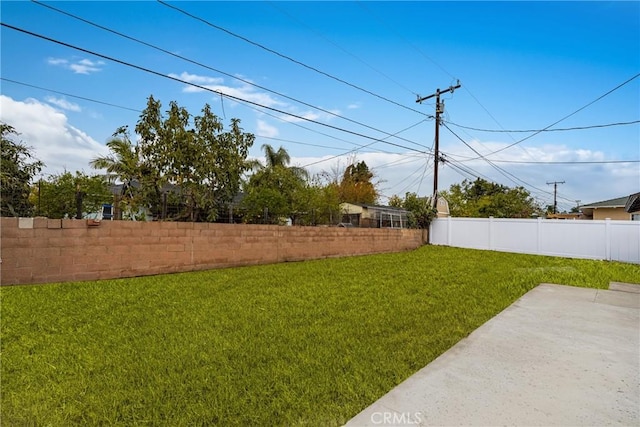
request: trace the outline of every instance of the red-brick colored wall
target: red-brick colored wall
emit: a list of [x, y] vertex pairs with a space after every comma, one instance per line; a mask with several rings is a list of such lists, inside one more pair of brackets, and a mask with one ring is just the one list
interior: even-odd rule
[[238, 266], [409, 250], [419, 247], [424, 241], [422, 230], [392, 229], [368, 229], [313, 227], [288, 227], [265, 225], [157, 222], [103, 221], [97, 226], [90, 226], [86, 220], [57, 220], [42, 218], [1, 218], [0, 231], [1, 284], [5, 285], [117, 278]]

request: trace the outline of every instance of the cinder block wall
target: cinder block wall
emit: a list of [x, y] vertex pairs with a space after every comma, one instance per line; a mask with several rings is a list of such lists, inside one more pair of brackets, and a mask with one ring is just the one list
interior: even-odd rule
[[91, 225], [85, 220], [58, 220], [42, 218], [0, 218], [0, 284], [5, 285], [118, 278], [248, 265], [410, 250], [419, 247], [424, 241], [422, 230], [392, 229], [367, 229], [312, 227], [288, 227], [265, 225], [252, 225], [163, 222], [102, 221], [99, 225]]

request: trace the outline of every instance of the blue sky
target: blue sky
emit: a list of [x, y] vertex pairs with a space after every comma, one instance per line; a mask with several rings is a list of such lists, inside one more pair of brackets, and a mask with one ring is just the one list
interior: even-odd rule
[[[167, 2], [193, 16], [157, 2], [48, 2], [44, 4], [173, 53], [192, 62], [129, 40], [33, 2], [1, 1], [2, 23], [157, 72], [159, 76], [3, 26], [1, 31], [2, 65], [0, 119], [16, 128], [46, 166], [45, 174], [79, 170], [92, 173], [88, 160], [106, 153], [104, 144], [120, 125], [134, 126], [150, 94], [167, 106], [173, 100], [196, 115], [207, 102], [227, 126], [231, 118], [240, 118], [244, 130], [258, 136], [250, 155], [262, 159], [261, 144], [286, 147], [295, 165], [307, 167], [312, 173], [335, 173], [352, 161], [364, 160], [375, 173], [384, 203], [389, 196], [410, 191], [429, 196], [433, 188], [434, 99], [417, 104], [416, 99], [460, 82], [463, 87], [445, 96], [444, 126], [440, 128], [440, 148], [447, 160], [440, 167], [439, 190], [477, 175], [508, 186], [524, 185], [543, 205], [553, 203], [553, 187], [546, 182], [565, 181], [557, 189], [560, 209], [640, 192], [640, 8], [639, 2]], [[504, 132], [543, 129], [567, 117], [549, 129], [589, 128], [546, 132]], [[214, 90], [207, 91], [161, 76], [170, 76]], [[251, 105], [221, 96], [218, 92], [262, 105]]]

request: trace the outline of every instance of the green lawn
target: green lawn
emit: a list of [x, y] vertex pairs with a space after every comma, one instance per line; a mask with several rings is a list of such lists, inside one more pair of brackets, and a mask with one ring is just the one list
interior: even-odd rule
[[313, 261], [107, 281], [7, 287], [1, 289], [1, 422], [2, 426], [114, 424], [125, 425], [330, 425], [339, 426], [541, 282], [605, 288], [609, 281], [637, 281], [640, 275], [639, 265], [426, 246], [411, 252]]

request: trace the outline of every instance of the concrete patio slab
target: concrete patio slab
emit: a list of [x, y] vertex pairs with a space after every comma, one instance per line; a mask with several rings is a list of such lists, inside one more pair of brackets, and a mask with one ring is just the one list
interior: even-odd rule
[[564, 286], [549, 284], [541, 284], [412, 376], [349, 421], [346, 426], [385, 426], [478, 425], [553, 426], [640, 425], [640, 310], [635, 293]]
[[613, 290], [627, 292], [640, 293], [640, 284], [634, 284], [619, 282], [610, 282], [609, 287], [610, 290]]

